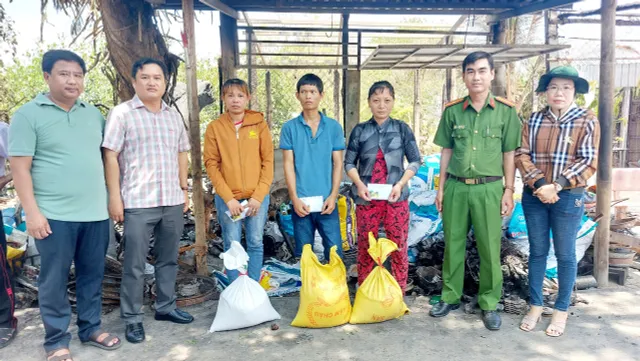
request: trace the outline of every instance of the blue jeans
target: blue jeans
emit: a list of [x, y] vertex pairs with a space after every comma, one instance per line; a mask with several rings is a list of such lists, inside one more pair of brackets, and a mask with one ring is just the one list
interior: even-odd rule
[[577, 274], [577, 264], [575, 251], [577, 234], [579, 230], [584, 211], [583, 198], [583, 190], [562, 190], [558, 195], [560, 199], [554, 204], [544, 204], [529, 191], [523, 192], [522, 205], [526, 220], [530, 247], [529, 264], [530, 304], [536, 306], [543, 306], [542, 286], [545, 275], [547, 258], [550, 246], [550, 229], [553, 235], [553, 243], [558, 265], [559, 292], [555, 303], [554, 308], [560, 311], [566, 311], [569, 307], [571, 297]]
[[[263, 259], [264, 250], [263, 243], [263, 231], [267, 220], [270, 197], [266, 196], [262, 201], [261, 206], [257, 215], [248, 217], [240, 221], [233, 222], [227, 214], [228, 208], [223, 199], [216, 195], [215, 200], [218, 221], [222, 229], [224, 245], [224, 250], [227, 251], [233, 241], [241, 242], [243, 224], [244, 223], [247, 248], [247, 252], [249, 257], [248, 272], [249, 277], [259, 282]], [[231, 283], [239, 276], [238, 270], [227, 270], [227, 275]]]
[[323, 215], [319, 212], [311, 213], [304, 217], [300, 217], [293, 211], [292, 218], [294, 230], [294, 238], [296, 243], [295, 256], [300, 259], [304, 244], [314, 244], [315, 232], [317, 229], [321, 236], [323, 243], [325, 260], [329, 262], [330, 256], [330, 250], [333, 245], [337, 246], [337, 251], [340, 257], [343, 258], [342, 247], [342, 240], [340, 232], [340, 224], [337, 206], [331, 214]]
[[102, 283], [104, 274], [105, 258], [109, 240], [109, 220], [90, 222], [72, 222], [48, 220], [52, 233], [44, 239], [35, 241], [41, 260], [41, 268], [38, 280], [38, 297], [40, 310], [45, 330], [45, 340], [44, 347], [46, 352], [60, 348], [68, 348], [71, 337], [68, 329], [71, 319], [71, 310], [67, 293], [67, 285], [71, 263], [75, 263], [78, 334], [81, 342], [88, 341], [90, 336], [100, 328], [101, 322]]

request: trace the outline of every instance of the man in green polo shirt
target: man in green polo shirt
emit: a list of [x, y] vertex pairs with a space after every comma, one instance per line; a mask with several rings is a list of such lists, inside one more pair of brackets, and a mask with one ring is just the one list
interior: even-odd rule
[[468, 55], [463, 62], [463, 78], [470, 95], [448, 103], [445, 108], [433, 143], [442, 147], [441, 162], [442, 176], [435, 206], [442, 212], [446, 246], [443, 267], [443, 287], [441, 301], [432, 308], [430, 315], [434, 317], [445, 317], [450, 311], [458, 308], [463, 289], [465, 256], [468, 231], [473, 227], [480, 259], [480, 275], [478, 303], [483, 312], [483, 320], [485, 327], [491, 330], [498, 330], [502, 322], [496, 308], [502, 292], [502, 277], [500, 251], [501, 247], [501, 216], [507, 216], [513, 209], [513, 197], [515, 173], [514, 152], [520, 145], [521, 126], [513, 103], [501, 97], [494, 97], [490, 92], [490, 87], [495, 75], [492, 56], [484, 52], [475, 52]]
[[71, 338], [68, 328], [71, 320], [71, 308], [68, 301], [67, 284], [71, 263], [75, 264], [78, 336], [82, 343], [109, 350], [122, 346], [119, 338], [101, 330], [101, 294], [106, 252], [109, 240], [109, 216], [107, 210], [107, 194], [102, 161], [101, 146], [105, 120], [97, 108], [79, 99], [84, 89], [85, 62], [78, 55], [66, 50], [50, 50], [43, 55], [42, 70], [50, 91], [39, 95], [16, 111], [11, 121], [9, 133], [9, 156], [16, 189], [26, 214], [27, 231], [34, 237], [41, 261], [38, 296], [41, 315], [45, 330], [44, 347], [49, 360], [71, 361], [69, 346]]

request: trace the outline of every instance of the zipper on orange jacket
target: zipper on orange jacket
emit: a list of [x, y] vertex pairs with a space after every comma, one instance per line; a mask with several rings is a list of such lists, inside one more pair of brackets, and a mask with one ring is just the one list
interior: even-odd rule
[[236, 128], [236, 139], [238, 154], [240, 165], [241, 180], [242, 186], [242, 193], [246, 192], [245, 191], [245, 185], [244, 174], [243, 170], [244, 170], [242, 163], [242, 157], [240, 151], [241, 147], [240, 146], [240, 136], [239, 132], [241, 128], [242, 128], [244, 124], [241, 124], [239, 128]]

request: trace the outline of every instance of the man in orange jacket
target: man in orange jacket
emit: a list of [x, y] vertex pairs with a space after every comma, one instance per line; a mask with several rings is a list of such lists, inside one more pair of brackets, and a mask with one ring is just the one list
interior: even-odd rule
[[[259, 281], [263, 258], [263, 231], [267, 218], [269, 203], [269, 193], [274, 174], [273, 144], [269, 128], [261, 113], [246, 109], [250, 96], [246, 82], [239, 79], [230, 79], [223, 84], [223, 100], [226, 111], [217, 120], [210, 122], [205, 132], [204, 161], [207, 172], [214, 186], [216, 194], [215, 199], [218, 220], [222, 228], [225, 251], [229, 249], [232, 241], [241, 241], [243, 222], [246, 230], [247, 252], [249, 256], [248, 274], [252, 279]], [[238, 271], [228, 269], [227, 274], [231, 282], [238, 277]]]

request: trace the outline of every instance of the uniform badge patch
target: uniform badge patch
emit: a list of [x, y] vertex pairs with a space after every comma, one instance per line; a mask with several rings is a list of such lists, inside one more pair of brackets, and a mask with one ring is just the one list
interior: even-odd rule
[[570, 145], [571, 145], [575, 142], [574, 141], [570, 136], [566, 136], [568, 137], [565, 137], [564, 142]]

